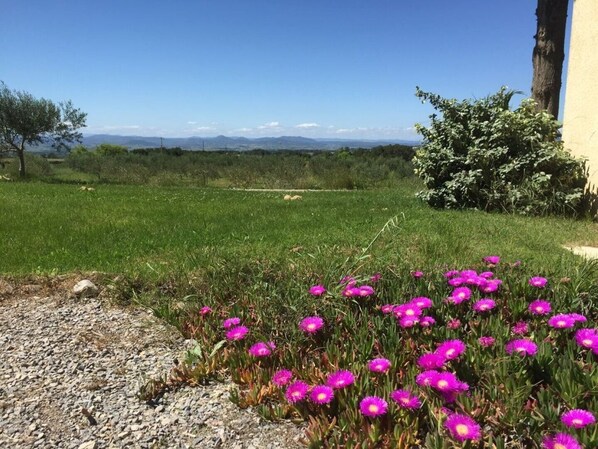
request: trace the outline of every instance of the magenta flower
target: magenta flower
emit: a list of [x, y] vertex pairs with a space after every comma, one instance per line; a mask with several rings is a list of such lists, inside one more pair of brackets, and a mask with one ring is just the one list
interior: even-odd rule
[[467, 415], [453, 413], [445, 421], [444, 425], [455, 440], [462, 442], [466, 440], [478, 440], [481, 436], [481, 428], [479, 424]]
[[532, 356], [536, 354], [538, 349], [536, 344], [532, 341], [528, 339], [520, 339], [516, 340], [513, 340], [505, 345], [505, 350], [509, 355], [514, 353], [523, 356]]
[[533, 277], [529, 279], [528, 283], [532, 286], [538, 288], [544, 288], [547, 284], [547, 279], [543, 277]]
[[413, 318], [417, 318], [422, 315], [422, 311], [416, 304], [412, 303], [406, 303], [408, 304], [403, 304], [396, 306], [393, 310], [395, 316], [400, 318], [402, 317]]
[[267, 342], [269, 343], [262, 342], [258, 342], [253, 345], [248, 350], [249, 354], [255, 357], [265, 357], [270, 355], [275, 346], [273, 342]]
[[385, 373], [390, 369], [391, 365], [391, 361], [385, 358], [375, 358], [368, 363], [368, 368], [370, 372], [381, 373]]
[[372, 282], [374, 283], [379, 281], [382, 277], [383, 276], [379, 273], [377, 273], [370, 277], [370, 282]]
[[416, 325], [419, 321], [419, 319], [417, 318], [405, 316], [399, 319], [399, 326], [403, 328], [410, 328]]
[[596, 419], [594, 415], [589, 411], [581, 409], [574, 409], [565, 413], [561, 416], [561, 420], [567, 427], [582, 428], [596, 423]]
[[223, 324], [223, 328], [226, 329], [233, 328], [231, 327], [235, 326], [239, 325], [241, 321], [240, 318], [236, 317], [232, 317], [225, 320], [224, 320]]
[[423, 309], [429, 308], [433, 306], [433, 303], [431, 299], [427, 297], [413, 297], [409, 303], [416, 305], [418, 308]]
[[423, 327], [429, 327], [435, 324], [437, 322], [436, 321], [433, 317], [429, 316], [424, 316], [426, 317], [421, 318], [419, 322], [420, 326]]
[[312, 317], [307, 317], [302, 320], [299, 325], [300, 328], [303, 332], [311, 334], [315, 333], [323, 327], [324, 323], [323, 318], [316, 316], [310, 316]]
[[434, 370], [427, 370], [429, 371], [424, 371], [416, 376], [416, 384], [422, 387], [431, 386], [432, 384], [433, 379], [439, 374], [439, 372]]
[[351, 276], [344, 276], [339, 282], [340, 285], [344, 284], [348, 287], [352, 287], [356, 285], [357, 281]]
[[354, 375], [350, 371], [346, 370], [340, 370], [335, 372], [328, 375], [326, 384], [332, 388], [337, 389], [344, 388], [353, 384], [355, 380]]
[[393, 312], [395, 305], [391, 304], [386, 304], [382, 306], [381, 307], [380, 309], [383, 314], [389, 314]]
[[484, 347], [488, 347], [493, 346], [495, 342], [495, 338], [490, 336], [483, 336], [478, 339], [479, 344]]
[[310, 287], [309, 292], [311, 295], [316, 296], [320, 296], [326, 293], [326, 288], [322, 285], [318, 285], [320, 284]]
[[598, 331], [594, 329], [579, 329], [575, 334], [575, 339], [577, 344], [582, 347], [590, 349], [598, 346]]
[[460, 391], [461, 386], [462, 382], [451, 372], [436, 372], [436, 374], [432, 376], [430, 384], [431, 387], [441, 392]]
[[489, 279], [493, 277], [494, 275], [494, 273], [490, 271], [486, 271], [479, 274], [479, 277], [485, 279]]
[[331, 402], [334, 398], [334, 394], [333, 389], [328, 386], [324, 385], [319, 385], [312, 388], [310, 395], [310, 400], [317, 404], [327, 404]]
[[483, 312], [488, 311], [494, 308], [496, 304], [497, 303], [493, 300], [488, 298], [483, 298], [485, 299], [481, 299], [473, 304], [473, 310], [477, 311], [478, 312]]
[[289, 370], [285, 369], [282, 369], [276, 372], [275, 372], [272, 378], [272, 381], [276, 386], [281, 387], [287, 385], [293, 377], [293, 373]]
[[452, 286], [453, 287], [458, 287], [462, 286], [465, 282], [465, 279], [460, 276], [456, 276], [458, 277], [453, 277], [451, 278], [447, 281], [448, 285]]
[[553, 436], [549, 436], [543, 439], [543, 447], [546, 449], [583, 449], [575, 437], [564, 433], [558, 433]]
[[447, 322], [447, 327], [450, 329], [458, 329], [461, 325], [461, 321], [458, 319], [452, 319]]
[[452, 278], [460, 274], [458, 270], [451, 270], [446, 272], [444, 274], [445, 279], [446, 278]]
[[528, 309], [532, 314], [537, 315], [545, 315], [551, 312], [551, 306], [550, 302], [543, 300], [539, 299], [539, 300], [532, 301], [529, 305]]
[[459, 304], [465, 301], [470, 299], [472, 292], [468, 287], [459, 287], [453, 290], [447, 301], [453, 304]]
[[431, 370], [443, 367], [447, 359], [443, 355], [436, 353], [423, 354], [423, 355], [419, 357], [417, 363], [420, 368], [426, 370]]
[[487, 256], [483, 258], [483, 261], [489, 264], [496, 265], [500, 262], [500, 257], [498, 256]]
[[420, 271], [413, 271], [410, 273], [412, 277], [417, 279], [423, 277], [424, 273]]
[[343, 290], [342, 294], [343, 296], [348, 297], [355, 297], [360, 296], [360, 289], [356, 287], [347, 287]]
[[358, 292], [359, 290], [358, 296], [363, 297], [371, 296], [372, 295], [376, 292], [375, 291], [372, 286], [367, 285], [363, 285], [363, 286], [358, 287]]
[[199, 314], [202, 316], [208, 315], [208, 314], [212, 313], [212, 308], [211, 308], [208, 306], [204, 306], [200, 309]]
[[359, 407], [361, 412], [364, 416], [373, 417], [377, 417], [386, 414], [388, 407], [387, 402], [383, 399], [379, 397], [375, 396], [368, 396], [361, 400]]
[[286, 388], [285, 395], [287, 401], [291, 403], [295, 403], [301, 401], [305, 398], [307, 394], [309, 389], [309, 385], [302, 381], [295, 381]]
[[523, 335], [527, 333], [529, 329], [528, 328], [528, 324], [524, 321], [518, 321], [512, 328], [512, 333], [518, 335]]
[[570, 328], [575, 326], [575, 319], [568, 314], [558, 314], [551, 317], [548, 321], [548, 325], [554, 328], [562, 329], [566, 328]]
[[417, 396], [413, 395], [409, 390], [395, 390], [390, 394], [390, 398], [394, 401], [401, 407], [407, 409], [416, 409], [421, 407], [421, 402]]
[[457, 340], [448, 340], [440, 344], [435, 351], [435, 353], [440, 355], [447, 360], [452, 360], [460, 356], [466, 349], [465, 343], [460, 340], [456, 339]]
[[482, 281], [479, 283], [478, 288], [482, 293], [487, 294], [497, 292], [502, 282], [501, 280], [497, 279], [493, 279], [487, 280], [482, 278]]
[[247, 334], [249, 331], [248, 327], [242, 326], [237, 326], [227, 331], [225, 335], [228, 340], [235, 341], [244, 339]]
[[575, 323], [583, 323], [587, 322], [587, 318], [583, 315], [576, 313], [569, 313], [571, 314], [567, 314], [574, 320]]

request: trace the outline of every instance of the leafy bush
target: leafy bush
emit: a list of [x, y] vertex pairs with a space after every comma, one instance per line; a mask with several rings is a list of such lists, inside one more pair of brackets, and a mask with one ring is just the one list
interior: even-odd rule
[[[26, 153], [25, 158], [27, 169], [27, 178], [42, 178], [51, 176], [53, 173], [52, 167], [48, 160], [40, 156]], [[11, 179], [17, 179], [19, 176], [19, 161], [15, 158], [5, 165], [7, 166], [5, 170]]]
[[433, 207], [450, 209], [475, 208], [489, 211], [496, 210], [534, 215], [543, 214], [574, 214], [578, 211], [586, 180], [583, 162], [572, 157], [563, 147], [563, 143], [559, 139], [559, 122], [546, 112], [537, 112], [533, 99], [524, 99], [516, 110], [510, 110], [509, 103], [515, 93], [503, 87], [497, 93], [482, 99], [457, 101], [417, 89], [416, 96], [430, 103], [443, 116], [431, 115], [431, 126], [416, 125], [418, 131], [423, 137], [423, 144], [418, 150], [414, 161], [415, 171], [423, 180], [428, 190], [418, 194]]

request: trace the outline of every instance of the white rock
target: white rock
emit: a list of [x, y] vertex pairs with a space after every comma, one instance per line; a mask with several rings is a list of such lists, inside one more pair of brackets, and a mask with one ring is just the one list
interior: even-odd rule
[[96, 441], [94, 440], [83, 443], [79, 447], [79, 449], [95, 449], [96, 447]]
[[97, 291], [97, 287], [89, 280], [81, 280], [74, 286], [73, 291], [74, 294], [84, 296], [94, 295]]

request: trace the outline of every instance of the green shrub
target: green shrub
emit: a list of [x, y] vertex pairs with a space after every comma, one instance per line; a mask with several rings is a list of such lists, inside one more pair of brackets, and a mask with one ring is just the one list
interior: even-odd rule
[[416, 94], [423, 102], [428, 101], [441, 115], [432, 114], [430, 127], [416, 125], [418, 131], [423, 137], [423, 144], [418, 150], [414, 160], [415, 171], [422, 178], [427, 189], [417, 194], [433, 207], [450, 209], [473, 208], [490, 211], [497, 210], [531, 215], [558, 214], [572, 215], [578, 212], [586, 180], [583, 162], [572, 157], [563, 147], [563, 143], [559, 139], [559, 122], [546, 112], [537, 112], [533, 99], [524, 99], [516, 110], [510, 110], [509, 103], [515, 92], [502, 87], [498, 92], [483, 99], [458, 101], [422, 91], [418, 88]]
[[[26, 178], [42, 178], [51, 176], [53, 173], [53, 168], [46, 158], [44, 158], [38, 155], [25, 153], [25, 158], [27, 170]], [[13, 158], [6, 166], [7, 175], [12, 179], [19, 179], [19, 162], [17, 158]]]

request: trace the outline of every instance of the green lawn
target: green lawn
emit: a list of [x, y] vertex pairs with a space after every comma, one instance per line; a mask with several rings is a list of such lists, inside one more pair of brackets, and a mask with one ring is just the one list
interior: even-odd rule
[[141, 275], [164, 274], [195, 270], [216, 261], [250, 261], [256, 259], [321, 268], [333, 260], [341, 261], [350, 255], [359, 255], [391, 218], [396, 217], [396, 226], [388, 226], [366, 253], [372, 256], [369, 260], [390, 263], [407, 262], [415, 268], [441, 264], [466, 265], [488, 254], [498, 254], [510, 260], [520, 259], [539, 266], [551, 266], [576, 260], [560, 247], [567, 243], [598, 244], [598, 226], [589, 222], [552, 218], [532, 218], [476, 212], [435, 211], [413, 197], [416, 187], [411, 184], [400, 190], [329, 192], [305, 192], [301, 201], [284, 201], [282, 192], [254, 192], [185, 188], [102, 185], [92, 192], [80, 191], [77, 186], [39, 183], [1, 183], [0, 188], [1, 208], [0, 221], [3, 237], [0, 241], [0, 272], [13, 275], [93, 271]]

